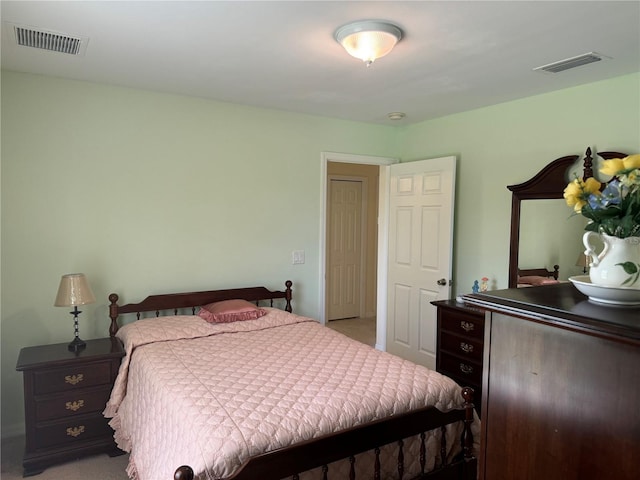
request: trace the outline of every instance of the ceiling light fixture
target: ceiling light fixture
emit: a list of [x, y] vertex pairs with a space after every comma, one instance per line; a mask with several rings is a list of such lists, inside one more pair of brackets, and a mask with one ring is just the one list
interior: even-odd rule
[[376, 59], [387, 55], [402, 38], [403, 34], [402, 30], [395, 25], [384, 21], [368, 20], [350, 23], [337, 29], [334, 35], [336, 41], [342, 45], [349, 54], [364, 61], [368, 68]]

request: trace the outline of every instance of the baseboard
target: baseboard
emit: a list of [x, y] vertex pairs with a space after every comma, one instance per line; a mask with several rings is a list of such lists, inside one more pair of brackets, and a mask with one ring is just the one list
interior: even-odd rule
[[7, 425], [3, 425], [0, 434], [0, 438], [3, 440], [11, 438], [25, 435], [25, 427], [24, 423], [17, 423], [19, 424]]

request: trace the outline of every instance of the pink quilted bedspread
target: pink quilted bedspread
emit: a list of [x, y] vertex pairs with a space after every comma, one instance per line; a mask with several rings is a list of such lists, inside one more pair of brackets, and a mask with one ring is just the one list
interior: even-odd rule
[[[111, 418], [117, 445], [130, 453], [129, 477], [141, 480], [171, 479], [176, 467], [189, 464], [201, 480], [228, 477], [250, 456], [422, 406], [432, 405], [444, 411], [461, 406], [460, 387], [447, 377], [350, 339], [310, 319], [269, 308], [269, 313], [260, 319], [222, 324], [209, 324], [197, 316], [175, 316], [140, 320], [122, 327], [117, 335], [124, 343], [126, 354], [104, 415]], [[459, 431], [454, 428], [449, 446], [456, 450]]]

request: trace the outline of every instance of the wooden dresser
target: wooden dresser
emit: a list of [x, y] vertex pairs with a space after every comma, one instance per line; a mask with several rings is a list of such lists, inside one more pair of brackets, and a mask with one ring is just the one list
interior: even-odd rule
[[474, 403], [479, 414], [481, 410], [482, 384], [484, 329], [484, 309], [450, 300], [432, 302], [437, 308], [437, 335], [436, 370], [456, 381], [460, 386], [468, 386], [474, 389]]
[[77, 353], [68, 350], [68, 343], [28, 347], [21, 349], [16, 368], [23, 372], [26, 436], [26, 447], [23, 462], [24, 476], [37, 475], [50, 465], [90, 454], [105, 452], [112, 456], [124, 453], [115, 446], [113, 432], [102, 414], [107, 402], [124, 353], [121, 343], [116, 337], [86, 341], [86, 348]]
[[487, 480], [558, 480], [597, 479], [634, 480], [640, 477], [640, 307], [605, 306], [590, 302], [569, 283], [546, 286], [495, 291], [465, 296], [465, 302], [488, 310], [485, 328], [480, 478]]

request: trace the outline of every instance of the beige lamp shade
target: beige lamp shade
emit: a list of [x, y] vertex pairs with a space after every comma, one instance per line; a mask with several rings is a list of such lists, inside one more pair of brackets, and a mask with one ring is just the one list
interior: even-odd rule
[[580, 253], [576, 261], [576, 266], [580, 266], [583, 270], [583, 274], [586, 274], [588, 270], [589, 265], [590, 267], [591, 260], [590, 256], [583, 254], [585, 253]]
[[590, 257], [584, 254], [585, 253], [580, 253], [576, 261], [576, 266], [579, 266], [584, 268], [588, 267], [591, 262]]
[[54, 306], [76, 306], [88, 304], [95, 302], [95, 297], [84, 274], [80, 273], [62, 275]]

